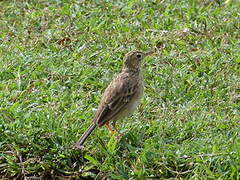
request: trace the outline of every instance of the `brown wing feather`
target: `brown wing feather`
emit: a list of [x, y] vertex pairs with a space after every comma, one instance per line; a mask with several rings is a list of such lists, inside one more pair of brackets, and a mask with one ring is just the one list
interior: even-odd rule
[[116, 77], [108, 87], [104, 93], [97, 111], [94, 121], [96, 123], [100, 126], [104, 125], [105, 123], [113, 118], [121, 112], [123, 108], [127, 105], [134, 95], [136, 91], [138, 85], [136, 81], [131, 81], [131, 80], [128, 75], [124, 74], [120, 74], [120, 75]]

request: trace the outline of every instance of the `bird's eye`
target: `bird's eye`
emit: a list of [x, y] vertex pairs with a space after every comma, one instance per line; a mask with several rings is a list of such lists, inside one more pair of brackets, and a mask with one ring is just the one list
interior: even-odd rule
[[143, 56], [141, 54], [137, 54], [137, 58], [139, 59]]

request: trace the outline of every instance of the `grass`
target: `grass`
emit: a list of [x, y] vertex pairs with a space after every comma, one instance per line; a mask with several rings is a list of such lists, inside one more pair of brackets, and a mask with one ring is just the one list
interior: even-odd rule
[[[237, 0], [230, 1], [226, 4], [222, 0], [210, 1], [178, 0], [166, 1], [96, 1], [50, 1], [42, 0], [22, 1], [1, 1], [0, 20], [0, 159], [0, 177], [22, 179], [32, 178], [53, 179], [67, 178], [72, 179], [183, 179], [239, 179], [240, 175], [240, 94], [240, 40], [240, 5]], [[145, 96], [137, 112], [130, 118], [118, 123], [119, 128], [126, 134], [119, 141], [109, 135], [105, 128], [99, 128], [87, 141], [83, 150], [79, 151], [71, 148], [89, 125], [102, 93], [113, 76], [120, 71], [123, 55], [132, 49], [148, 50], [160, 42], [166, 45], [162, 56], [148, 57], [143, 66], [146, 85]]]

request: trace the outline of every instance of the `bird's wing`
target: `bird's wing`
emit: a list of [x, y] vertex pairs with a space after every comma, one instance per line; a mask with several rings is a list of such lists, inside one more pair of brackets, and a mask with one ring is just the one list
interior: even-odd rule
[[115, 78], [108, 87], [105, 91], [102, 98], [95, 117], [94, 119], [95, 123], [96, 123], [100, 126], [104, 125], [105, 123], [113, 118], [120, 113], [123, 109], [130, 101], [135, 94], [137, 90], [138, 86], [138, 81], [135, 81], [127, 75], [121, 74]]

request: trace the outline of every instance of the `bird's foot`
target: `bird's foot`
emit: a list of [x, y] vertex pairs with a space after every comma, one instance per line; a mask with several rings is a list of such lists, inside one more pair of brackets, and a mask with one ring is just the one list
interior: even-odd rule
[[121, 136], [124, 136], [124, 133], [122, 133], [118, 132], [118, 135], [116, 137], [117, 140], [119, 140], [123, 137]]

